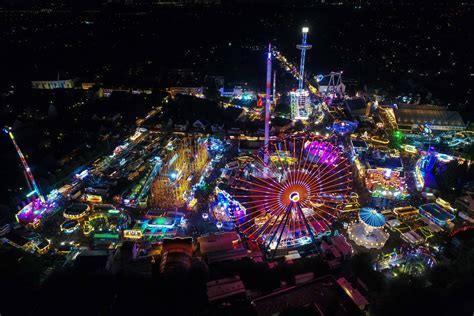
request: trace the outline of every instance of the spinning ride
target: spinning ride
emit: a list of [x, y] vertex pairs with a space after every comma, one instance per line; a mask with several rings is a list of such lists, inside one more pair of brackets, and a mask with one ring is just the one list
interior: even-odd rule
[[384, 231], [383, 228], [385, 226], [386, 222], [385, 216], [372, 207], [363, 207], [359, 212], [359, 222], [349, 226], [348, 231], [349, 238], [354, 241], [358, 245], [367, 248], [375, 248], [379, 249], [384, 246], [390, 235]]

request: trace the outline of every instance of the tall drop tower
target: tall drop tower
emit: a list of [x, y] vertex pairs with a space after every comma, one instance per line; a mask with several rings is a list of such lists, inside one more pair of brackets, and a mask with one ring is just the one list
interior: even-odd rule
[[301, 44], [297, 45], [297, 49], [301, 50], [300, 67], [299, 83], [298, 87], [299, 91], [304, 89], [304, 70], [305, 60], [306, 50], [312, 49], [312, 45], [307, 44], [307, 34], [309, 30], [309, 28], [307, 27], [303, 27], [302, 30], [303, 35]]
[[290, 92], [290, 97], [292, 117], [294, 119], [307, 119], [310, 113], [310, 103], [309, 92], [304, 89], [304, 76], [305, 60], [306, 50], [312, 49], [312, 45], [307, 44], [307, 34], [310, 28], [306, 27], [303, 27], [302, 30], [303, 35], [301, 44], [297, 45], [297, 49], [301, 50], [300, 69], [299, 74], [298, 90]]
[[8, 134], [16, 150], [22, 164], [27, 179], [27, 183], [30, 188], [32, 188], [38, 198], [40, 199], [41, 203], [45, 203], [45, 200], [38, 187], [30, 168], [27, 163], [26, 159], [19, 147], [12, 132], [7, 128], [4, 128], [3, 131], [7, 134]]
[[266, 94], [265, 99], [266, 97], [265, 108], [265, 131], [264, 150], [265, 150], [264, 157], [264, 162], [267, 167], [269, 160], [269, 153], [268, 153], [270, 126], [269, 127], [270, 119], [270, 112], [271, 102], [272, 102], [271, 98], [272, 74], [271, 70], [272, 66], [272, 59], [271, 44], [269, 44], [267, 59], [266, 82]]

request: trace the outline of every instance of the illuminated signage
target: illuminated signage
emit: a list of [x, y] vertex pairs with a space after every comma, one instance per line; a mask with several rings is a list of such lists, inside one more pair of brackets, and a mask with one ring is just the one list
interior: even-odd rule
[[142, 231], [138, 230], [130, 229], [132, 230], [124, 230], [123, 233], [125, 238], [134, 239], [139, 239], [143, 237]]

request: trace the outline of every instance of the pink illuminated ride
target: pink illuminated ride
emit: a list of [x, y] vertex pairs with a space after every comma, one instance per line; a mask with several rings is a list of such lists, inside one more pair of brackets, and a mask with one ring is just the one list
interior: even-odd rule
[[10, 129], [4, 128], [3, 131], [8, 134], [13, 143], [14, 146], [21, 161], [25, 173], [27, 177], [28, 182], [28, 186], [34, 191], [38, 199], [39, 198], [44, 204], [45, 200], [43, 196], [42, 196], [34, 178], [30, 168], [28, 165], [24, 156], [16, 142], [15, 138], [13, 134]]
[[26, 159], [19, 147], [17, 143], [13, 134], [9, 128], [4, 128], [3, 131], [8, 134], [16, 150], [22, 164], [29, 188], [33, 191], [27, 194], [27, 198], [32, 197], [32, 200], [19, 211], [16, 215], [17, 221], [21, 223], [35, 227], [39, 226], [44, 213], [54, 207], [54, 203], [48, 203], [44, 197], [41, 193], [32, 173], [30, 168], [27, 163]]

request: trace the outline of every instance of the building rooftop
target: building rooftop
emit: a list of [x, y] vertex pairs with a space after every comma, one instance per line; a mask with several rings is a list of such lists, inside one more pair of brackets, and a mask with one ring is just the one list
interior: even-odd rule
[[237, 295], [245, 295], [246, 291], [245, 287], [239, 276], [234, 276], [236, 277], [222, 279], [211, 281], [207, 283], [207, 291], [208, 299], [210, 302]]
[[88, 250], [80, 253], [77, 257], [75, 261], [75, 266], [82, 272], [88, 273], [94, 271], [102, 271], [106, 270], [107, 266], [107, 262], [109, 259], [109, 251], [105, 250]]
[[240, 239], [239, 235], [235, 232], [223, 232], [225, 233], [220, 233], [204, 236], [199, 237], [197, 240], [200, 246], [201, 253], [204, 254], [215, 252], [232, 250], [236, 248], [240, 248], [242, 247], [237, 247], [240, 243]]
[[193, 241], [191, 237], [177, 237], [175, 238], [167, 238], [163, 239], [162, 256], [160, 264], [160, 272], [166, 274], [173, 272], [178, 272], [187, 270], [191, 265], [191, 261], [192, 257], [193, 247], [192, 243]]
[[313, 311], [315, 315], [332, 315], [336, 316], [349, 315], [361, 315], [361, 311], [350, 297], [337, 282], [332, 276], [329, 275], [300, 285], [287, 288], [259, 298], [253, 301], [252, 304], [259, 316], [270, 315], [277, 315], [289, 307], [308, 307]]
[[353, 250], [350, 244], [348, 243], [343, 235], [337, 235], [339, 236], [334, 236], [330, 237], [330, 240], [333, 245], [344, 255], [351, 255]]
[[458, 111], [447, 111], [443, 109], [427, 107], [415, 108], [417, 107], [411, 107], [409, 108], [394, 109], [395, 117], [396, 115], [397, 124], [406, 125], [421, 124], [425, 122], [429, 122], [433, 125], [443, 126], [447, 126], [463, 128], [466, 127]]
[[337, 281], [338, 283], [349, 296], [353, 301], [354, 303], [360, 307], [364, 308], [364, 307], [370, 303], [367, 300], [358, 290], [353, 288], [351, 284], [344, 278], [339, 278]]

